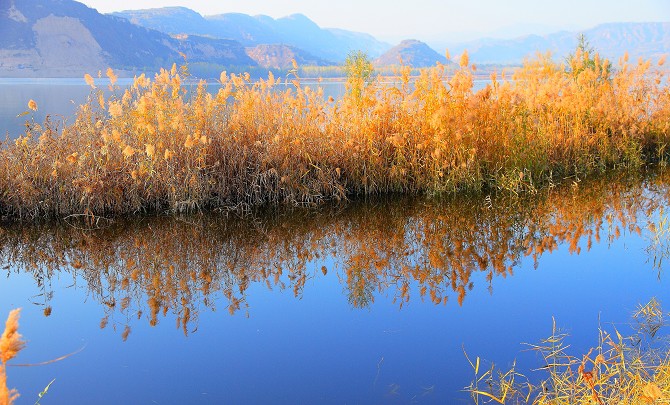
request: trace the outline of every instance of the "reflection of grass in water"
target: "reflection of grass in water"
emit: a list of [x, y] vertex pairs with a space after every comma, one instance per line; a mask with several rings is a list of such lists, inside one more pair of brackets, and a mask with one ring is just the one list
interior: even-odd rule
[[658, 222], [649, 222], [649, 229], [651, 233], [646, 251], [649, 257], [653, 262], [653, 267], [658, 270], [659, 278], [662, 270], [664, 260], [670, 257], [670, 224], [668, 220], [668, 217], [663, 208], [659, 210]]
[[[74, 279], [80, 279], [105, 312], [99, 327], [113, 329], [126, 338], [132, 337], [130, 324], [141, 318], [154, 325], [171, 312], [184, 334], [197, 329], [199, 311], [222, 306], [231, 313], [247, 310], [247, 290], [253, 284], [265, 284], [271, 289], [287, 289], [299, 298], [310, 279], [337, 277], [341, 282], [348, 301], [356, 308], [374, 304], [372, 299], [384, 295], [401, 307], [412, 299], [441, 304], [462, 305], [470, 288], [492, 286], [494, 279], [513, 275], [515, 266], [525, 260], [535, 262], [562, 245], [573, 254], [589, 250], [592, 244], [609, 241], [640, 229], [638, 225], [664, 205], [670, 192], [668, 173], [644, 178], [602, 178], [582, 181], [577, 189], [563, 184], [533, 195], [493, 197], [488, 201], [460, 196], [439, 201], [413, 198], [395, 198], [322, 207], [318, 210], [270, 210], [249, 220], [219, 216], [193, 216], [179, 221], [172, 218], [146, 218], [138, 223], [120, 221], [88, 223], [86, 217], [74, 217], [59, 225], [10, 225], [0, 229], [0, 261], [13, 264], [6, 272], [26, 271], [41, 288], [39, 304], [45, 306], [45, 315], [50, 314], [51, 279], [70, 272]], [[324, 274], [323, 263], [331, 267]]]
[[544, 365], [535, 371], [543, 373], [540, 382], [516, 371], [516, 364], [508, 370], [501, 370], [492, 365], [482, 372], [479, 357], [473, 362], [468, 359], [476, 375], [470, 386], [465, 388], [471, 393], [475, 404], [490, 402], [505, 404], [567, 404], [643, 404], [666, 403], [670, 400], [670, 358], [667, 339], [659, 337], [657, 332], [664, 323], [664, 314], [658, 301], [652, 298], [646, 305], [641, 305], [633, 315], [636, 332], [628, 336], [622, 336], [616, 329], [612, 332], [599, 328], [598, 343], [584, 355], [578, 356], [569, 353], [568, 335], [557, 329], [554, 323], [551, 336], [537, 344], [528, 345], [542, 356]]
[[397, 396], [399, 393], [400, 385], [396, 383], [393, 383], [388, 386], [388, 395], [391, 396]]
[[378, 380], [381, 369], [382, 364], [384, 360], [384, 359], [383, 355], [380, 360], [377, 364], [377, 371], [373, 384], [373, 390], [376, 386], [376, 384]]
[[435, 389], [435, 385], [431, 385], [433, 386], [426, 387], [422, 387], [421, 397], [422, 396], [424, 396], [429, 395], [433, 393]]
[[413, 404], [417, 399], [428, 396], [433, 394], [435, 389], [435, 385], [431, 385], [433, 386], [425, 387], [421, 387], [420, 391], [419, 393], [414, 395], [410, 400]]

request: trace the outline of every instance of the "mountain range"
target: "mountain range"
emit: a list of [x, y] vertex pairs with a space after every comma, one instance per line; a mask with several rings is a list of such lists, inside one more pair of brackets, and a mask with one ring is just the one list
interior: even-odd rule
[[651, 22], [649, 23], [612, 23], [602, 24], [592, 28], [578, 32], [572, 31], [562, 31], [545, 35], [527, 35], [512, 39], [501, 40], [488, 38], [449, 46], [449, 50], [455, 55], [460, 54], [467, 48], [471, 60], [478, 63], [489, 64], [520, 64], [525, 57], [531, 56], [538, 52], [543, 53], [549, 51], [557, 58], [562, 59], [575, 50], [578, 34], [584, 34], [590, 44], [602, 56], [615, 61], [627, 51], [632, 59], [643, 58], [659, 59], [662, 55], [670, 53], [670, 22]]
[[245, 46], [252, 46], [268, 44], [280, 44], [293, 46], [325, 60], [337, 63], [343, 62], [350, 51], [363, 50], [374, 58], [379, 56], [392, 45], [376, 40], [372, 35], [337, 29], [324, 29], [302, 14], [294, 14], [278, 19], [263, 15], [253, 16], [237, 13], [229, 13], [204, 17], [192, 10], [182, 7], [166, 7], [157, 9], [133, 10], [114, 13], [112, 15], [125, 18], [138, 25], [170, 34], [178, 34], [182, 33], [222, 38], [233, 39]]
[[374, 61], [375, 65], [380, 66], [407, 65], [418, 68], [434, 66], [438, 62], [443, 64], [452, 63], [447, 61], [446, 56], [441, 55], [431, 48], [426, 43], [413, 39], [404, 41], [390, 49]]
[[192, 36], [175, 38], [163, 33], [136, 25], [123, 18], [101, 14], [79, 2], [68, 0], [1, 0], [0, 5], [0, 76], [69, 76], [90, 73], [110, 67], [122, 70], [138, 70], [168, 67], [175, 62], [183, 61], [182, 54], [187, 54], [189, 61], [224, 64], [238, 66], [252, 66], [256, 63], [247, 55], [243, 46], [238, 41]]
[[[0, 77], [31, 77], [78, 76], [111, 67], [126, 74], [155, 70], [186, 61], [205, 75], [223, 70], [254, 70], [261, 74], [268, 69], [286, 69], [292, 67], [292, 59], [301, 65], [323, 66], [341, 64], [351, 51], [362, 50], [379, 66], [395, 65], [401, 62], [416, 67], [431, 66], [438, 62], [449, 63], [442, 55], [444, 47], [437, 52], [421, 41], [407, 40], [394, 47], [367, 34], [331, 28], [322, 28], [303, 14], [295, 14], [280, 18], [232, 13], [204, 16], [185, 7], [171, 7], [103, 14], [74, 0], [0, 0]], [[631, 57], [657, 58], [670, 52], [670, 23], [610, 23], [583, 31], [590, 43], [603, 56], [614, 59], [628, 50]], [[487, 39], [449, 45], [450, 53], [455, 56], [468, 49], [471, 61], [480, 64], [519, 64], [524, 58], [538, 52], [552, 51], [556, 58], [562, 58], [575, 48], [578, 32], [562, 31], [542, 36], [530, 35], [507, 40]]]
[[334, 64], [293, 46], [278, 44], [261, 44], [253, 47], [246, 48], [247, 54], [260, 66], [264, 68], [271, 69], [283, 70], [292, 69], [294, 60], [299, 66], [328, 66]]

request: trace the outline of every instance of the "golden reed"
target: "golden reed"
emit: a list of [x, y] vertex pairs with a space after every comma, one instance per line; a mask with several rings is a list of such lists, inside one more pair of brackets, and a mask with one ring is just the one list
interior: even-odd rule
[[[324, 95], [322, 89], [302, 85], [299, 79], [282, 81], [270, 74], [267, 79], [251, 82], [249, 75], [221, 74], [216, 93], [209, 92], [205, 82], [184, 86], [185, 70], [163, 70], [152, 79], [141, 74], [127, 90], [117, 86], [114, 71], [107, 69], [110, 92], [104, 93], [89, 74], [84, 78], [92, 89], [88, 102], [81, 106], [73, 120], [66, 123], [49, 118], [43, 123], [29, 122], [24, 135], [0, 148], [0, 215], [10, 218], [56, 217], [72, 214], [116, 215], [143, 212], [182, 212], [216, 208], [246, 208], [267, 204], [312, 205], [327, 200], [344, 200], [352, 196], [390, 193], [423, 194], [452, 194], [464, 191], [499, 190], [520, 193], [558, 182], [569, 176], [583, 176], [622, 167], [634, 169], [667, 159], [670, 134], [670, 94], [665, 60], [630, 62], [623, 57], [616, 66], [596, 55], [578, 51], [564, 64], [556, 63], [546, 54], [527, 61], [509, 80], [492, 73], [488, 86], [474, 90], [474, 68], [465, 54], [455, 72], [439, 64], [410, 79], [410, 68], [400, 68], [395, 76], [363, 81], [362, 77], [351, 77], [347, 83], [348, 92], [338, 101]], [[28, 107], [35, 111], [38, 104], [31, 100]]]
[[6, 370], [7, 362], [14, 358], [18, 353], [25, 346], [25, 342], [21, 339], [22, 337], [18, 332], [19, 323], [18, 322], [20, 315], [20, 309], [13, 309], [10, 313], [6, 321], [4, 332], [0, 337], [0, 405], [10, 405], [19, 395], [17, 390], [7, 388], [7, 379]]

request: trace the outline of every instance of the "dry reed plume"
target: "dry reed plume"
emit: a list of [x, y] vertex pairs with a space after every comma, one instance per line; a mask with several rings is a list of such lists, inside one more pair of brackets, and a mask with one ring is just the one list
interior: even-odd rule
[[7, 388], [7, 379], [6, 370], [7, 362], [14, 358], [25, 345], [25, 341], [21, 340], [22, 336], [18, 332], [19, 323], [18, 322], [20, 315], [20, 309], [13, 309], [10, 313], [6, 321], [4, 332], [0, 337], [0, 405], [10, 405], [19, 395], [17, 390]]
[[152, 79], [141, 76], [125, 91], [114, 84], [117, 78], [111, 69], [107, 71], [112, 94], [108, 96], [96, 86], [94, 77], [85, 76], [92, 89], [89, 102], [81, 106], [74, 120], [67, 125], [48, 119], [43, 124], [32, 123], [23, 136], [0, 149], [0, 213], [11, 218], [57, 217], [72, 214], [112, 215], [142, 212], [181, 212], [212, 208], [250, 207], [266, 204], [314, 204], [326, 200], [342, 200], [355, 195], [395, 192], [430, 194], [456, 193], [460, 190], [507, 190], [519, 194], [573, 175], [584, 175], [620, 167], [637, 167], [667, 158], [670, 132], [670, 93], [665, 68], [642, 61], [631, 63], [624, 57], [615, 69], [597, 55], [578, 51], [565, 67], [554, 62], [544, 54], [526, 62], [510, 81], [492, 74], [490, 84], [478, 92], [473, 89], [474, 69], [463, 56], [460, 69], [450, 75], [441, 64], [424, 71], [412, 82], [407, 67], [399, 70], [395, 86], [380, 78], [367, 82], [360, 77], [349, 78], [347, 95], [336, 101], [324, 97], [321, 89], [302, 86], [298, 78], [282, 83], [271, 75], [252, 84], [248, 75], [221, 74], [218, 92], [209, 93], [203, 80], [186, 93], [185, 72], [175, 68], [163, 70]]

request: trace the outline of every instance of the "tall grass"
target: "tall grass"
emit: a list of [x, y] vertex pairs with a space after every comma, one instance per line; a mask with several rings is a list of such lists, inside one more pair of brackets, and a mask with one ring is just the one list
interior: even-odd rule
[[573, 175], [586, 175], [618, 167], [636, 167], [667, 158], [670, 129], [670, 93], [665, 68], [642, 61], [631, 63], [624, 57], [613, 71], [607, 61], [578, 50], [565, 65], [554, 63], [547, 54], [527, 61], [510, 80], [492, 75], [490, 84], [480, 91], [474, 91], [474, 68], [464, 53], [459, 70], [452, 74], [440, 65], [423, 71], [415, 81], [410, 82], [409, 68], [400, 68], [392, 86], [385, 77], [365, 84], [353, 76], [347, 84], [349, 93], [337, 101], [324, 97], [321, 89], [301, 85], [298, 77], [287, 77], [288, 87], [272, 76], [252, 83], [247, 75], [221, 74], [218, 92], [209, 94], [203, 81], [186, 93], [185, 73], [174, 66], [150, 79], [142, 75], [125, 91], [116, 86], [114, 71], [107, 70], [113, 94], [106, 97], [88, 74], [86, 79], [93, 89], [88, 102], [80, 107], [74, 120], [66, 125], [51, 121], [31, 124], [24, 135], [0, 149], [0, 213], [11, 218], [57, 217], [72, 214], [116, 215], [129, 213], [165, 211], [182, 212], [213, 208], [251, 207], [266, 204], [312, 205], [327, 200], [343, 200], [353, 196], [394, 192], [430, 194], [456, 193], [463, 190], [505, 190], [516, 193], [530, 191]]

